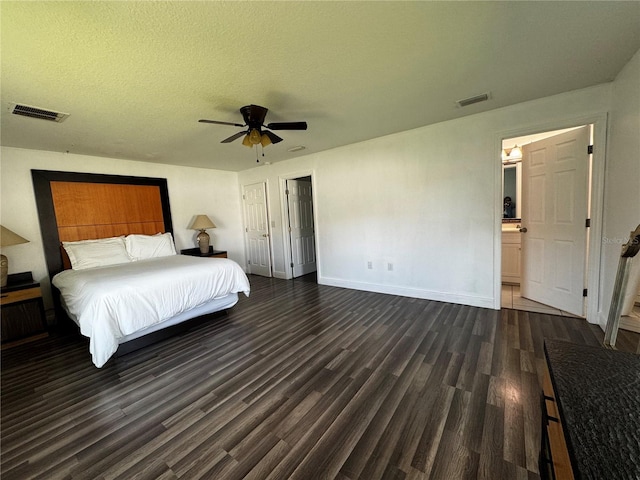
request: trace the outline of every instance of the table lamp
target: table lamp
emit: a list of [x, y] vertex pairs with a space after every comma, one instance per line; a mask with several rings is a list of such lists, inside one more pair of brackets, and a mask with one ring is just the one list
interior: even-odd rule
[[197, 235], [197, 242], [199, 247], [202, 254], [208, 253], [209, 249], [210, 241], [210, 237], [206, 230], [210, 228], [216, 228], [215, 224], [210, 220], [208, 216], [204, 215], [197, 215], [191, 224], [189, 229], [198, 230], [201, 232]]
[[[0, 247], [3, 248], [5, 247], [29, 242], [29, 241], [17, 234], [1, 225], [0, 226]], [[7, 284], [8, 272], [8, 259], [4, 254], [0, 254], [0, 286], [4, 288]]]

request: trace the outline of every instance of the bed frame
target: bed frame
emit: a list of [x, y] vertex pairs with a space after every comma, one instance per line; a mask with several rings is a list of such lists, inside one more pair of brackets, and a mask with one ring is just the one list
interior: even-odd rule
[[[162, 178], [140, 177], [38, 170], [31, 171], [46, 261], [50, 279], [58, 273], [71, 267], [61, 242], [102, 238], [132, 234], [152, 234], [169, 232], [173, 233], [167, 181]], [[200, 317], [121, 344], [116, 355], [121, 355], [184, 331], [203, 321]], [[57, 325], [63, 327], [76, 325], [66, 314], [61, 304], [59, 292], [51, 285]]]

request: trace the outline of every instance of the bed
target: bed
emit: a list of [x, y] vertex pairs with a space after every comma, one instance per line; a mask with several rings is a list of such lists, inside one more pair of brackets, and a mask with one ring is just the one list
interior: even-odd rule
[[57, 322], [73, 320], [82, 335], [89, 337], [89, 348], [94, 364], [101, 368], [114, 353], [121, 354], [142, 347], [190, 327], [194, 321], [202, 321], [209, 314], [224, 311], [236, 304], [240, 292], [248, 296], [250, 288], [245, 272], [232, 259], [206, 258], [177, 255], [173, 241], [170, 207], [166, 179], [32, 170], [32, 175], [47, 265], [52, 284], [52, 290]]

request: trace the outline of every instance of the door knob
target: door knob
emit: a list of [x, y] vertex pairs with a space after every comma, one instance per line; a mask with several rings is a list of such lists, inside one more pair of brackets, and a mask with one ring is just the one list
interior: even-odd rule
[[268, 237], [268, 234], [262, 234], [263, 237]]
[[522, 233], [526, 233], [527, 232], [527, 228], [525, 227], [523, 227], [518, 230]]

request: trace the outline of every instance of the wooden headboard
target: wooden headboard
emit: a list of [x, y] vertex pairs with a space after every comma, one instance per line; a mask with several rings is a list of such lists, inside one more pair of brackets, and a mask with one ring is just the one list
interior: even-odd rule
[[167, 183], [166, 179], [38, 170], [31, 170], [48, 271], [51, 278], [68, 266], [60, 242], [104, 238], [132, 234], [150, 234], [172, 232], [172, 225]]

